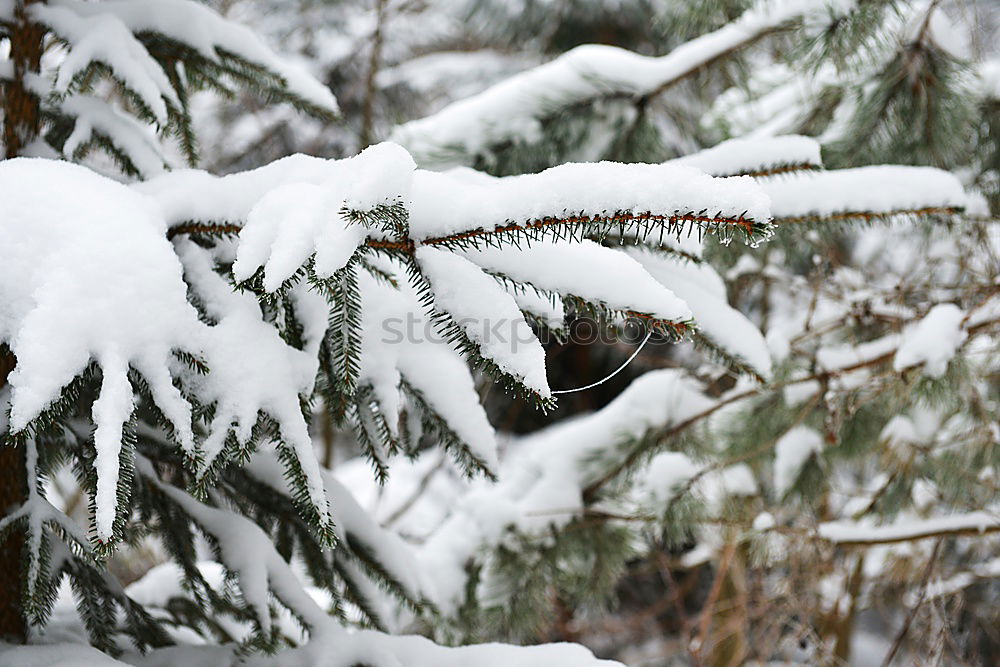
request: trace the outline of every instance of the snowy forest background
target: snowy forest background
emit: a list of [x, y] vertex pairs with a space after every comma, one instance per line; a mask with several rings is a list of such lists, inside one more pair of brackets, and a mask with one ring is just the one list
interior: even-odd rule
[[4, 154], [0, 174], [0, 665], [631, 665], [997, 665], [1000, 652], [1000, 4], [987, 0], [605, 0], [0, 0], [0, 61]]

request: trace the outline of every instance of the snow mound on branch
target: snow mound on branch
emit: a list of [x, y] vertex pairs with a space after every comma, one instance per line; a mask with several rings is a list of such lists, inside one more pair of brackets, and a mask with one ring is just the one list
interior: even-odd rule
[[655, 455], [641, 472], [636, 480], [634, 494], [643, 505], [648, 505], [661, 511], [666, 508], [691, 480], [703, 469], [682, 452], [666, 451]]
[[763, 182], [761, 187], [771, 200], [772, 212], [777, 222], [801, 217], [828, 216], [843, 213], [889, 213], [901, 211], [916, 211], [927, 208], [964, 208], [968, 199], [959, 180], [948, 172], [928, 167], [888, 166], [872, 166], [820, 172], [802, 178], [774, 179]]
[[765, 339], [756, 325], [740, 312], [729, 305], [725, 284], [719, 275], [709, 265], [680, 262], [671, 257], [638, 246], [625, 251], [634, 258], [660, 283], [668, 288], [688, 304], [699, 332], [713, 345], [746, 366], [762, 379], [769, 379], [772, 372], [771, 356]]
[[600, 162], [564, 164], [539, 173], [499, 178], [469, 178], [467, 174], [439, 173], [419, 170], [415, 173], [410, 223], [411, 237], [420, 240], [478, 228], [489, 230], [509, 222], [521, 222], [576, 215], [612, 215], [618, 212], [636, 214], [651, 212], [664, 215], [704, 211], [706, 215], [765, 221], [770, 219], [769, 201], [754, 181], [748, 177], [713, 178], [695, 168], [661, 165]]
[[963, 328], [965, 312], [953, 303], [937, 304], [917, 323], [906, 329], [902, 336], [902, 340], [893, 362], [894, 369], [898, 371], [920, 364], [924, 364], [924, 372], [928, 377], [938, 378], [944, 375], [949, 363], [969, 335]]
[[[77, 22], [74, 32], [96, 19], [106, 22], [112, 17], [132, 34], [156, 32], [192, 48], [211, 61], [219, 62], [224, 54], [231, 54], [278, 74], [292, 93], [313, 105], [330, 113], [338, 113], [337, 102], [330, 90], [304, 70], [281, 59], [251, 29], [228, 20], [208, 7], [190, 0], [114, 0], [94, 3], [77, 0], [54, 0], [49, 3], [62, 11], [59, 25], [67, 27]], [[150, 76], [149, 72], [142, 72], [142, 76]]]
[[394, 130], [391, 139], [407, 147], [422, 165], [435, 166], [471, 164], [474, 155], [489, 152], [490, 147], [506, 141], [533, 143], [542, 135], [541, 120], [566, 107], [616, 95], [640, 97], [663, 88], [728, 52], [751, 42], [757, 37], [805, 14], [828, 14], [827, 0], [782, 0], [758, 5], [721, 29], [689, 41], [663, 57], [649, 57], [611, 46], [590, 44], [577, 47], [550, 62], [512, 77], [474, 96], [455, 102], [433, 115], [401, 125]]
[[109, 12], [87, 16], [78, 14], [68, 7], [37, 4], [29, 8], [35, 18], [49, 27], [70, 44], [70, 51], [60, 65], [54, 88], [57, 93], [66, 94], [75, 76], [84, 71], [94, 61], [106, 64], [117, 78], [133, 91], [161, 125], [167, 123], [167, 103], [179, 110], [181, 104], [165, 72], [123, 22]]
[[425, 246], [416, 249], [416, 258], [432, 287], [435, 307], [449, 314], [470, 340], [478, 345], [482, 355], [542, 397], [550, 397], [551, 393], [545, 372], [545, 354], [540, 342], [534, 335], [513, 298], [500, 287], [495, 280], [467, 259], [449, 252]]
[[723, 176], [766, 171], [783, 167], [801, 166], [818, 167], [822, 165], [820, 144], [813, 138], [796, 135], [787, 135], [775, 137], [745, 138], [732, 139], [720, 143], [713, 147], [669, 161], [665, 164], [694, 167], [714, 176]]
[[637, 262], [627, 255], [589, 240], [584, 240], [576, 243], [536, 242], [521, 248], [485, 248], [465, 252], [464, 256], [487, 270], [500, 273], [518, 282], [529, 283], [539, 289], [580, 297], [592, 302], [600, 302], [612, 308], [644, 313], [663, 320], [679, 322], [691, 319], [691, 311], [686, 303], [657, 281]]
[[823, 444], [823, 438], [818, 432], [811, 428], [803, 426], [798, 426], [785, 433], [777, 442], [775, 448], [774, 473], [774, 481], [776, 492], [779, 497], [783, 496], [792, 488], [799, 477], [804, 467], [811, 457], [817, 456], [822, 452]]
[[15, 432], [25, 428], [60, 395], [61, 391], [94, 360], [103, 372], [102, 388], [93, 410], [98, 477], [96, 504], [97, 536], [103, 540], [110, 539], [115, 512], [122, 428], [132, 413], [132, 388], [127, 374], [130, 366], [143, 375], [159, 408], [172, 423], [182, 446], [193, 449], [190, 408], [173, 384], [168, 367], [174, 349], [196, 353], [200, 325], [195, 310], [187, 301], [181, 266], [165, 236], [166, 224], [154, 206], [127, 187], [70, 163], [37, 159], [14, 159], [0, 163], [0, 197], [6, 210], [0, 221], [0, 246], [5, 249], [5, 261], [0, 264], [0, 341], [8, 343], [18, 362], [9, 379], [12, 388], [10, 429]]
[[[241, 224], [247, 220], [252, 210], [266, 194], [283, 185], [296, 184], [322, 185], [343, 197], [341, 204], [352, 210], [367, 210], [397, 198], [408, 199], [414, 163], [406, 151], [394, 144], [386, 142], [368, 148], [355, 156], [339, 160], [331, 160], [298, 154], [283, 158], [256, 169], [218, 177], [201, 170], [187, 169], [176, 170], [132, 187], [156, 200], [170, 226], [191, 221], [218, 224], [228, 223]], [[326, 203], [332, 206], [336, 200], [331, 196]]]

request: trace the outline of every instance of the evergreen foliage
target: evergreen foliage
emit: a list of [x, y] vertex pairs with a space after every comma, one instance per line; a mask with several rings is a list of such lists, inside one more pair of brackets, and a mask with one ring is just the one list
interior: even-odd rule
[[[0, 167], [0, 341], [0, 497], [12, 500], [0, 520], [0, 592], [15, 586], [19, 602], [0, 612], [0, 662], [27, 664], [74, 633], [105, 656], [179, 664], [474, 665], [611, 664], [643, 659], [634, 648], [669, 636], [691, 664], [786, 660], [842, 665], [880, 608], [894, 630], [879, 643], [888, 658], [932, 652], [945, 661], [972, 663], [993, 654], [998, 540], [1000, 244], [996, 221], [998, 68], [967, 45], [970, 27], [947, 2], [793, 0], [680, 2], [551, 2], [303, 3], [301, 17], [317, 17], [297, 45], [344, 95], [340, 107], [326, 85], [274, 54], [255, 32], [192, 0], [18, 0], [0, 6], [5, 159]], [[433, 112], [394, 102], [447, 83], [424, 59], [436, 49], [463, 67], [493, 71]], [[366, 68], [314, 52], [328, 30], [347, 31], [363, 15]], [[261, 118], [276, 120], [227, 152], [217, 118]], [[304, 114], [328, 129], [321, 157], [282, 156], [301, 142]], [[268, 32], [294, 34], [289, 8], [266, 20], [264, 2], [247, 14]], [[119, 570], [145, 548], [157, 564], [132, 583]], [[460, 20], [436, 32], [419, 28], [447, 13]], [[592, 325], [599, 342], [578, 343], [580, 324]]]

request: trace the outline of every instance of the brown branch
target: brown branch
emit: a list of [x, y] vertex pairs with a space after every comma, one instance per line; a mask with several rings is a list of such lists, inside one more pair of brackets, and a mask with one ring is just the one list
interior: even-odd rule
[[926, 207], [917, 209], [904, 209], [882, 212], [851, 211], [834, 214], [812, 214], [801, 216], [774, 218], [773, 223], [777, 225], [786, 225], [813, 222], [837, 222], [847, 220], [861, 220], [868, 222], [889, 220], [897, 217], [904, 216], [954, 215], [962, 212], [963, 209], [955, 207]]
[[983, 536], [1000, 532], [1000, 523], [995, 523], [984, 526], [960, 526], [952, 528], [928, 529], [923, 531], [915, 530], [908, 534], [883, 537], [863, 538], [844, 540], [834, 540], [817, 534], [815, 538], [828, 542], [837, 547], [865, 547], [910, 542], [932, 538], [975, 536]]
[[882, 667], [889, 667], [901, 647], [903, 642], [916, 615], [925, 600], [927, 592], [927, 586], [939, 553], [943, 539], [938, 539], [934, 546], [933, 551], [929, 559], [924, 572], [920, 586], [920, 593], [917, 601], [909, 611], [903, 625], [895, 639], [893, 644], [882, 663]]
[[[540, 230], [562, 225], [567, 226], [600, 223], [609, 225], [620, 225], [628, 223], [656, 223], [671, 226], [681, 223], [693, 223], [711, 226], [716, 225], [736, 225], [749, 235], [753, 233], [758, 222], [744, 217], [709, 216], [692, 214], [679, 214], [663, 215], [647, 213], [622, 213], [613, 215], [571, 216], [563, 218], [551, 217], [533, 220], [526, 223], [511, 223], [496, 226], [491, 230], [480, 228], [439, 237], [432, 237], [415, 241], [411, 239], [395, 240], [368, 238], [365, 244], [373, 248], [393, 250], [412, 254], [417, 244], [430, 246], [444, 245], [497, 234], [514, 234]], [[234, 235], [240, 233], [242, 226], [234, 223], [214, 224], [210, 223], [187, 222], [171, 227], [166, 234], [170, 240], [180, 234], [203, 234]]]
[[[894, 348], [884, 354], [846, 366], [816, 373], [771, 385], [755, 387], [726, 398], [670, 428], [657, 436], [657, 442], [667, 441], [725, 407], [733, 403], [760, 395], [766, 391], [776, 391], [789, 386], [813, 381], [826, 382], [833, 378], [865, 368], [876, 366], [891, 360], [898, 350]], [[645, 454], [645, 448], [635, 448], [616, 465], [610, 468], [607, 472], [584, 489], [583, 498], [586, 503], [592, 502], [602, 487], [636, 462]], [[979, 333], [999, 324], [1000, 320], [989, 320], [967, 329], [968, 336], [962, 348]], [[904, 373], [921, 365], [917, 364], [899, 371]]]
[[420, 245], [437, 245], [453, 243], [495, 234], [518, 233], [539, 230], [555, 226], [600, 223], [611, 225], [639, 222], [653, 222], [668, 225], [675, 225], [679, 223], [694, 223], [708, 225], [720, 225], [729, 224], [739, 226], [748, 234], [753, 233], [756, 222], [741, 216], [734, 218], [719, 216], [710, 216], [691, 214], [678, 214], [664, 215], [647, 213], [622, 213], [613, 215], [571, 216], [563, 218], [549, 217], [533, 220], [526, 223], [512, 223], [497, 226], [491, 230], [481, 228], [444, 236], [420, 239]]

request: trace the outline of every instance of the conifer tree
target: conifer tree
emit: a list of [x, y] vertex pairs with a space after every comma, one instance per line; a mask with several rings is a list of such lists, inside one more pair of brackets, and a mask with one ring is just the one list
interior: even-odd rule
[[[995, 577], [997, 413], [998, 236], [976, 187], [990, 195], [994, 152], [948, 135], [958, 126], [992, 137], [973, 117], [994, 98], [964, 77], [979, 67], [943, 45], [939, 3], [801, 0], [705, 3], [700, 9], [651, 1], [593, 22], [590, 2], [568, 3], [546, 29], [492, 0], [424, 6], [428, 13], [460, 10], [476, 40], [498, 45], [518, 33], [547, 62], [391, 131], [393, 142], [378, 143], [377, 72], [404, 10], [379, 1], [362, 93], [345, 106], [365, 151], [339, 160], [296, 155], [221, 177], [197, 169], [193, 92], [245, 92], [330, 121], [339, 107], [327, 88], [275, 56], [255, 34], [188, 0], [14, 2], [2, 25], [11, 56], [4, 73], [4, 161], [0, 163], [0, 253], [0, 490], [6, 605], [0, 616], [8, 639], [55, 645], [74, 631], [95, 648], [87, 659], [142, 664], [476, 665], [608, 664], [577, 644], [445, 646], [481, 641], [573, 640], [625, 661], [621, 646], [649, 640], [648, 630], [604, 640], [586, 625], [619, 592], [657, 571], [670, 608], [663, 627], [698, 664], [795, 659], [832, 664], [846, 660], [862, 614], [887, 601], [898, 627], [886, 657], [932, 645], [962, 661], [988, 654], [990, 610], [977, 587]], [[568, 368], [542, 343], [590, 315], [622, 336], [624, 322], [640, 327], [639, 346], [607, 346], [628, 388], [589, 415], [559, 408], [594, 369]], [[821, 85], [777, 116], [751, 114], [760, 98], [832, 66], [839, 111], [824, 119], [815, 110], [834, 94]], [[153, 543], [165, 561], [126, 588], [107, 566], [112, 554]], [[488, 416], [520, 404], [555, 423], [524, 437], [496, 432]], [[320, 462], [312, 437], [324, 428], [363, 459], [359, 476]], [[68, 515], [53, 482], [70, 469], [90, 501], [84, 526]], [[80, 646], [5, 647], [3, 661], [63, 660]], [[703, 600], [693, 610], [673, 586], [683, 576], [711, 578]], [[966, 638], [943, 650], [953, 599], [964, 603]], [[722, 93], [748, 65], [782, 75]], [[57, 596], [64, 580], [72, 587], [76, 610], [63, 620]], [[642, 595], [618, 594], [623, 619]], [[855, 62], [859, 44], [877, 44], [870, 60]], [[758, 614], [754, 597], [776, 601]], [[907, 123], [923, 135], [906, 143]]]

